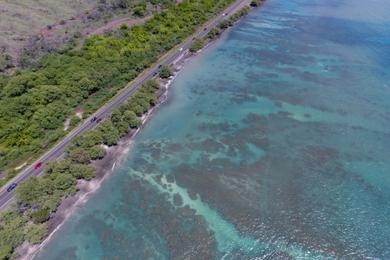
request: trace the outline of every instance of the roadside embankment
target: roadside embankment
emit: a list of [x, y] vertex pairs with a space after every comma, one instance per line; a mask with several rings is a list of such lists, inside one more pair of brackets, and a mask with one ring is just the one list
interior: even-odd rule
[[[131, 148], [131, 143], [134, 137], [151, 117], [156, 108], [165, 101], [172, 81], [184, 65], [196, 52], [187, 52], [174, 61], [171, 69], [174, 73], [170, 78], [147, 82], [127, 103], [114, 110], [109, 118], [104, 121], [101, 126], [87, 132], [82, 136], [78, 137], [67, 150], [64, 160], [53, 162], [49, 164], [43, 178], [36, 178], [21, 185], [17, 200], [30, 218], [27, 222], [32, 222], [40, 227], [45, 227], [47, 231], [43, 234], [44, 240], [40, 243], [36, 243], [41, 240], [37, 238], [31, 243], [25, 243], [16, 250], [22, 259], [32, 259], [43, 246], [47, 244], [51, 237], [72, 214], [99, 188], [101, 184], [112, 172]], [[223, 31], [231, 26], [249, 11], [249, 7], [245, 7], [236, 12], [226, 15], [226, 21], [221, 23], [204, 37], [204, 47], [220, 36]], [[37, 193], [34, 202], [29, 196], [40, 187], [51, 184], [55, 195], [59, 188], [63, 190], [54, 199], [44, 194]], [[51, 201], [48, 206], [47, 201]], [[93, 167], [94, 171], [90, 172]]]

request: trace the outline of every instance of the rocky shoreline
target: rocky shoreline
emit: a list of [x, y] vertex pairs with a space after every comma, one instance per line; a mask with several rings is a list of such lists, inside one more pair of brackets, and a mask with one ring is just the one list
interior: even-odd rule
[[183, 66], [193, 55], [189, 53], [179, 59], [172, 67], [174, 75], [166, 80], [160, 79], [159, 82], [160, 87], [158, 95], [158, 101], [157, 105], [149, 110], [142, 118], [142, 124], [140, 128], [131, 131], [119, 141], [117, 145], [110, 147], [106, 147], [106, 154], [103, 159], [93, 162], [92, 164], [96, 169], [96, 176], [92, 181], [79, 180], [77, 185], [78, 191], [75, 195], [65, 198], [57, 210], [49, 220], [47, 223], [49, 232], [49, 234], [40, 244], [34, 245], [27, 243], [25, 243], [18, 249], [19, 259], [33, 259], [38, 254], [40, 249], [46, 245], [54, 234], [66, 221], [78, 209], [99, 189], [105, 179], [106, 180], [114, 171], [116, 166], [120, 164], [122, 160], [131, 148], [132, 143], [134, 138], [150, 119], [154, 113], [155, 110], [167, 100], [168, 92], [172, 82], [181, 70]]
[[[204, 50], [221, 37], [221, 36], [211, 39], [207, 38], [204, 47], [196, 53], [187, 52], [177, 59], [171, 66], [173, 74], [169, 79], [159, 79], [158, 82], [160, 87], [158, 93], [158, 103], [145, 114], [141, 119], [142, 123], [141, 127], [131, 131], [119, 141], [117, 145], [110, 147], [106, 147], [106, 154], [103, 159], [93, 162], [92, 164], [96, 169], [96, 177], [90, 181], [79, 180], [77, 185], [78, 191], [75, 195], [65, 198], [60, 205], [55, 213], [51, 217], [47, 223], [49, 232], [47, 233], [49, 234], [40, 244], [32, 245], [26, 242], [20, 247], [17, 250], [19, 255], [18, 259], [29, 260], [34, 258], [45, 245], [49, 242], [51, 238], [61, 227], [73, 213], [83, 206], [84, 203], [99, 189], [103, 182], [105, 180], [113, 173], [117, 165], [119, 165], [131, 148], [134, 138], [142, 129], [151, 118], [156, 110], [161, 105], [167, 100], [169, 89], [173, 81], [180, 72], [185, 64], [198, 53]], [[221, 33], [224, 33], [230, 29], [221, 30]]]

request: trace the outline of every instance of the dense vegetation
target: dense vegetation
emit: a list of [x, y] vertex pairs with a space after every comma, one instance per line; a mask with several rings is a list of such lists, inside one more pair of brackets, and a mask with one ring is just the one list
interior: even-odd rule
[[[0, 219], [0, 259], [11, 259], [15, 254], [14, 250], [25, 241], [32, 243], [38, 243], [46, 236], [48, 231], [46, 223], [52, 213], [56, 211], [58, 206], [64, 198], [73, 194], [77, 191], [77, 183], [79, 179], [91, 180], [97, 172], [90, 162], [103, 158], [106, 152], [105, 146], [116, 145], [120, 138], [127, 134], [133, 129], [138, 128], [141, 124], [140, 118], [152, 107], [157, 103], [158, 83], [154, 81], [149, 81], [125, 104], [114, 110], [111, 115], [98, 127], [74, 139], [66, 151], [64, 160], [47, 163], [43, 178], [34, 177], [21, 184], [16, 190], [16, 206], [12, 209], [1, 214]], [[228, 26], [248, 12], [248, 7], [229, 17]], [[215, 38], [225, 26], [221, 24], [220, 29], [216, 29], [209, 33], [208, 38]], [[162, 78], [169, 77], [172, 73], [169, 67], [162, 67]], [[32, 69], [31, 73], [36, 72]]]
[[20, 68], [36, 62], [37, 59], [46, 53], [54, 52], [60, 49], [65, 45], [70, 45], [79, 44], [88, 36], [90, 31], [98, 28], [104, 23], [110, 23], [125, 15], [130, 19], [132, 15], [135, 18], [150, 15], [154, 12], [164, 9], [171, 3], [175, 2], [175, 0], [68, 0], [29, 0], [7, 1], [0, 1], [1, 18], [0, 21], [0, 30], [3, 34], [0, 38], [0, 71], [6, 71], [12, 73], [15, 66]]
[[172, 71], [170, 67], [166, 65], [162, 66], [162, 67], [159, 74], [160, 78], [165, 79], [166, 79], [173, 75]]
[[207, 35], [207, 38], [212, 40], [219, 37], [221, 33], [222, 32], [218, 29], [220, 28], [212, 28]]
[[191, 46], [189, 50], [190, 50], [190, 52], [194, 53], [198, 51], [203, 48], [204, 44], [204, 39], [200, 38], [199, 38], [197, 39], [196, 39], [192, 46]]
[[75, 108], [81, 105], [85, 112], [84, 117], [88, 116], [110, 98], [129, 81], [135, 78], [138, 74], [157, 60], [159, 56], [180, 42], [195, 31], [197, 27], [233, 0], [213, 0], [191, 1], [186, 0], [179, 4], [172, 4], [164, 11], [156, 15], [143, 25], [123, 28], [115, 33], [102, 36], [94, 36], [86, 40], [82, 49], [67, 49], [57, 54], [50, 54], [40, 60], [37, 66], [20, 72], [14, 77], [0, 77], [0, 169], [15, 167], [19, 163], [25, 160], [36, 156], [66, 134], [63, 127], [66, 118], [73, 115]]
[[0, 72], [1, 72], [13, 67], [13, 63], [12, 58], [9, 54], [0, 54]]
[[26, 240], [32, 243], [38, 243], [47, 232], [47, 227], [43, 224], [38, 224], [28, 223], [28, 217], [20, 214], [15, 211], [7, 211], [2, 214], [0, 218], [0, 259], [9, 259], [13, 254], [14, 248], [22, 243]]
[[111, 146], [117, 144], [120, 138], [128, 133], [132, 129], [138, 128], [141, 124], [139, 117], [148, 111], [150, 107], [156, 105], [158, 85], [155, 81], [149, 81], [124, 105], [113, 111], [112, 115], [101, 124], [96, 130], [92, 130], [79, 137], [76, 138], [68, 149], [64, 160], [51, 162], [46, 165], [43, 178], [32, 177], [17, 188], [16, 198], [17, 204], [15, 208], [2, 214], [0, 218], [0, 259], [6, 259], [11, 257], [15, 248], [27, 240], [31, 243], [39, 243], [47, 233], [47, 227], [45, 223], [56, 210], [63, 198], [74, 194], [77, 190], [77, 180], [91, 180], [95, 175], [95, 168], [90, 164], [92, 160], [102, 159], [106, 153], [103, 145]]

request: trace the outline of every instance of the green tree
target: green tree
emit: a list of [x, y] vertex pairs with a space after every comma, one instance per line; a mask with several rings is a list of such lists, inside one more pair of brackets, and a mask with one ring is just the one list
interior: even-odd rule
[[96, 146], [89, 148], [88, 153], [89, 151], [90, 158], [93, 160], [98, 160], [104, 158], [104, 157], [106, 154], [106, 150], [100, 146]]
[[123, 115], [123, 119], [129, 122], [130, 128], [137, 128], [141, 126], [141, 122], [140, 120], [133, 111], [127, 110], [126, 110]]
[[76, 178], [73, 176], [69, 174], [57, 174], [54, 179], [54, 188], [57, 190], [65, 192], [63, 194], [69, 195], [75, 192], [76, 190]]
[[103, 142], [103, 137], [100, 131], [96, 130], [91, 130], [81, 136], [76, 137], [73, 142], [74, 145], [78, 147], [87, 148], [89, 148], [99, 144], [102, 144]]
[[44, 224], [30, 224], [25, 227], [25, 238], [30, 242], [33, 244], [37, 244], [41, 242], [43, 238], [47, 235], [48, 231], [47, 226]]
[[208, 38], [210, 39], [214, 39], [218, 37], [219, 37], [219, 36], [221, 33], [219, 29], [217, 28], [212, 28], [207, 35]]
[[103, 141], [103, 143], [109, 146], [116, 145], [120, 137], [118, 131], [110, 120], [105, 120], [102, 125], [98, 128], [102, 135]]
[[76, 163], [88, 164], [91, 160], [91, 157], [88, 151], [85, 149], [81, 147], [73, 147], [75, 146], [71, 147], [67, 150], [67, 158]]
[[22, 183], [17, 187], [16, 192], [16, 200], [20, 203], [24, 205], [32, 207], [38, 203], [40, 197], [41, 197], [45, 194], [45, 190], [40, 188], [42, 187], [40, 182], [37, 177], [31, 177], [29, 180]]
[[2, 247], [2, 254], [7, 255], [7, 251], [9, 254], [10, 247], [12, 250], [23, 242], [24, 238], [24, 233], [23, 229], [27, 222], [25, 218], [16, 212], [14, 211], [6, 211], [1, 215], [0, 220], [1, 223], [0, 228], [0, 247]]
[[11, 245], [0, 245], [0, 259], [10, 259], [13, 251], [13, 249]]
[[0, 54], [0, 72], [7, 69], [11, 68], [15, 65], [13, 65], [12, 57], [8, 54]]
[[93, 178], [95, 174], [95, 170], [93, 166], [75, 163], [67, 159], [61, 161], [49, 162], [47, 166], [46, 167], [46, 171], [47, 175], [58, 174], [69, 174], [76, 178], [77, 179], [84, 179], [89, 180]]
[[191, 46], [189, 50], [190, 50], [190, 52], [194, 53], [198, 51], [203, 48], [204, 44], [204, 40], [201, 38], [197, 38], [199, 39], [196, 39], [192, 46]]
[[80, 123], [81, 119], [77, 116], [72, 116], [70, 120], [70, 125], [72, 128], [75, 127]]
[[167, 78], [168, 78], [173, 75], [172, 71], [170, 67], [166, 65], [162, 66], [162, 67], [159, 74], [160, 78], [166, 79]]
[[[63, 125], [68, 115], [74, 112], [75, 108], [80, 106], [85, 110], [85, 115], [89, 115], [112, 97], [119, 90], [167, 51], [171, 49], [191, 34], [210, 17], [219, 12], [233, 0], [184, 1], [174, 5], [170, 0], [152, 0], [161, 8], [168, 7], [156, 14], [142, 25], [138, 25], [106, 35], [94, 35], [85, 40], [81, 48], [77, 47], [68, 47], [57, 53], [51, 53], [34, 62], [27, 60], [23, 62], [26, 68], [10, 76], [0, 78], [0, 146], [4, 151], [5, 156], [0, 156], [0, 170], [10, 163], [40, 153], [59, 139], [64, 136]], [[148, 109], [147, 103], [154, 105], [157, 100], [153, 92], [142, 92], [149, 94], [139, 102], [135, 100], [131, 110], [140, 116]], [[127, 8], [135, 4], [132, 0], [113, 0], [115, 7], [122, 8]], [[120, 122], [121, 129], [125, 129], [125, 123]], [[111, 138], [109, 143], [115, 143], [115, 138]], [[73, 118], [72, 125], [77, 124]], [[35, 67], [28, 67], [30, 63]], [[110, 136], [107, 132], [106, 139]], [[28, 59], [28, 55], [23, 56]]]
[[144, 17], [146, 14], [146, 4], [144, 3], [138, 5], [133, 8], [133, 14], [136, 16], [140, 17]]
[[72, 166], [70, 172], [76, 179], [81, 179], [90, 180], [95, 176], [96, 172], [95, 168], [92, 166], [88, 165], [76, 164], [72, 164]]
[[122, 119], [122, 111], [121, 113], [120, 109], [114, 109], [111, 114], [111, 121], [114, 125], [115, 124], [121, 121]]
[[223, 30], [228, 28], [229, 26], [229, 22], [226, 20], [223, 21], [218, 25], [220, 29], [222, 29]]
[[35, 211], [30, 215], [33, 222], [37, 224], [40, 223], [46, 222], [49, 218], [50, 217], [50, 213], [49, 209], [45, 208], [44, 209], [40, 209]]

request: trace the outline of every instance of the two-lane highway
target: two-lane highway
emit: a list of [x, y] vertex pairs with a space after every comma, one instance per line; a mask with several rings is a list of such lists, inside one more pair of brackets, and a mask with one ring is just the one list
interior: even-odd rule
[[[20, 184], [32, 176], [37, 176], [42, 172], [46, 162], [60, 158], [66, 148], [76, 136], [78, 136], [93, 128], [97, 125], [97, 122], [90, 120], [94, 117], [101, 118], [101, 119], [105, 118], [116, 108], [125, 102], [147, 81], [152, 79], [159, 73], [160, 65], [168, 65], [173, 63], [182, 57], [185, 52], [191, 47], [194, 41], [192, 38], [188, 40], [181, 45], [179, 50], [169, 52], [168, 54], [161, 58], [159, 64], [148, 70], [148, 72], [140, 76], [117, 95], [112, 100], [97, 111], [89, 118], [84, 121], [82, 125], [76, 128], [72, 131], [63, 139], [51, 149], [38, 159], [34, 164], [29, 166], [15, 177], [12, 181], [14, 183]], [[205, 36], [210, 30], [232, 14], [244, 6], [249, 4], [251, 0], [238, 0], [231, 5], [221, 14], [215, 18], [206, 25], [198, 30], [193, 37], [197, 38]], [[7, 192], [7, 185], [0, 190], [0, 210], [2, 210], [8, 206], [14, 197], [14, 190]], [[42, 161], [43, 165], [37, 169], [35, 166]]]

